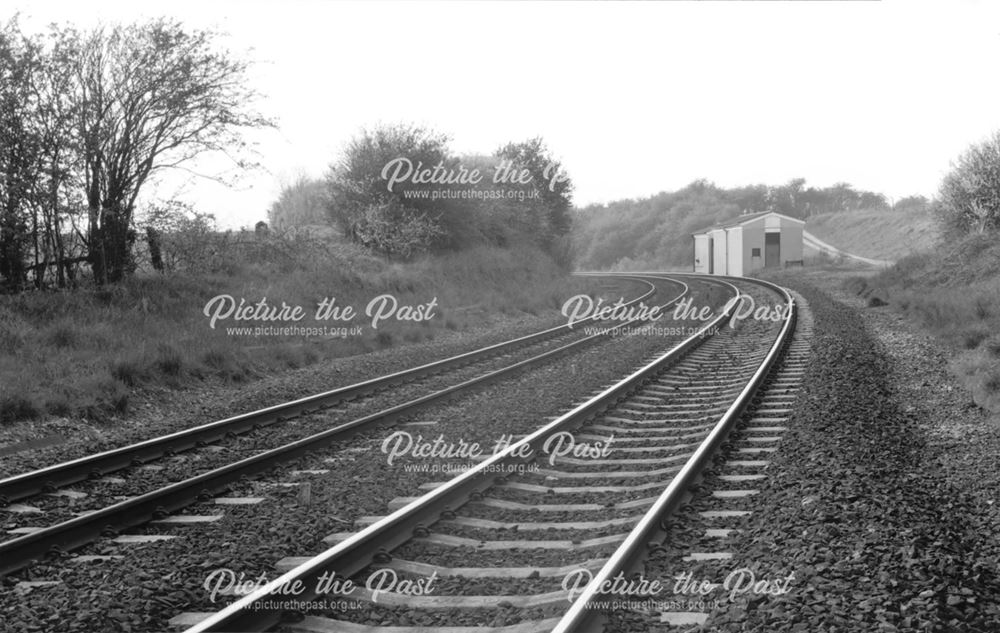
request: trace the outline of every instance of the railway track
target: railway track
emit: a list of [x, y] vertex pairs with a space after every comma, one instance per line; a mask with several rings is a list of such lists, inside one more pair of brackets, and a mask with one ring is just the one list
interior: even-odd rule
[[[671, 533], [684, 533], [666, 542], [646, 565], [646, 573], [653, 577], [674, 578], [679, 574], [689, 573], [694, 577], [713, 580], [714, 589], [694, 600], [674, 600], [678, 607], [683, 603], [700, 605], [700, 609], [675, 608], [642, 614], [630, 622], [616, 622], [616, 629], [624, 631], [675, 630], [679, 627], [710, 626], [713, 607], [733, 597], [746, 598], [751, 587], [750, 576], [745, 570], [752, 570], [755, 560], [742, 560], [735, 552], [744, 536], [738, 527], [741, 520], [753, 512], [747, 509], [748, 503], [768, 477], [769, 458], [779, 447], [792, 411], [792, 406], [802, 388], [814, 321], [802, 296], [793, 294], [799, 310], [795, 335], [788, 345], [781, 365], [769, 376], [734, 430], [716, 465], [704, 478], [700, 485], [707, 493], [671, 518]], [[768, 591], [784, 591], [788, 589], [786, 578], [752, 578], [767, 583]], [[731, 589], [739, 588], [732, 596], [726, 593], [726, 578]]]
[[[9, 511], [22, 514], [52, 508], [46, 515], [57, 518], [55, 523], [22, 527], [14, 537], [0, 544], [0, 576], [12, 573], [49, 554], [69, 551], [105, 535], [116, 535], [126, 528], [164, 517], [196, 501], [219, 493], [243, 478], [259, 474], [278, 463], [295, 459], [379, 425], [390, 424], [423, 408], [545, 362], [599, 340], [600, 335], [586, 335], [580, 327], [593, 321], [584, 321], [572, 328], [561, 326], [376, 379], [75, 460], [0, 480], [0, 499]], [[62, 501], [87, 497], [78, 488], [95, 485], [98, 491], [124, 483], [124, 478], [107, 476], [127, 469], [129, 479], [149, 479], [149, 491], [127, 497], [112, 505], [87, 506], [85, 502], [68, 506]], [[198, 460], [202, 473], [173, 482], [169, 463], [187, 460], [182, 451], [195, 452], [182, 471]], [[666, 306], [678, 300], [689, 291], [686, 283], [660, 278], [654, 282], [674, 289]], [[225, 452], [251, 455], [234, 462], [227, 455], [211, 456], [215, 444], [236, 442], [236, 448]], [[630, 275], [629, 280], [638, 281], [648, 289], [626, 305], [632, 305], [650, 299], [656, 290], [653, 282]], [[274, 429], [284, 430], [293, 427], [293, 439], [283, 436], [285, 443], [273, 447]], [[331, 427], [332, 408], [343, 409], [337, 422]], [[378, 394], [391, 394], [396, 400], [388, 406]], [[366, 398], [373, 401], [362, 414], [357, 410]], [[253, 435], [271, 439], [271, 446], [263, 446]], [[149, 463], [167, 459], [167, 467]], [[94, 499], [107, 498], [107, 492], [99, 492]], [[34, 506], [11, 502], [29, 500]], [[64, 513], [83, 511], [78, 517]], [[74, 490], [64, 488], [75, 483]]]
[[[182, 613], [172, 624], [191, 627], [186, 632], [265, 630], [280, 624], [281, 630], [401, 633], [426, 627], [443, 627], [456, 633], [487, 629], [506, 633], [600, 631], [608, 610], [601, 606], [603, 589], [623, 581], [641, 565], [649, 548], [665, 533], [666, 523], [747, 410], [770, 416], [774, 403], [787, 403], [789, 373], [795, 374], [802, 355], [797, 349], [783, 362], [795, 328], [797, 311], [789, 293], [771, 284], [742, 282], [748, 296], [789, 304], [782, 322], [745, 320], [730, 329], [733, 308], [714, 317], [701, 331], [651, 359], [635, 372], [500, 452], [480, 460], [454, 479], [426, 484], [423, 496], [394, 500], [387, 516], [363, 518], [352, 531], [331, 534], [325, 540], [331, 547], [317, 556], [293, 557], [277, 562], [279, 577], [215, 613]], [[560, 448], [569, 440], [588, 450], [565, 454]], [[346, 600], [361, 606], [345, 610]], [[753, 444], [748, 452], [770, 447]]]

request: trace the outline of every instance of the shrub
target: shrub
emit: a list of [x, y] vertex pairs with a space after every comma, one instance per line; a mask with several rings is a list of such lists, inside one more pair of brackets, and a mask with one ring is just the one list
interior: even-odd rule
[[946, 228], [954, 234], [981, 233], [1000, 228], [1000, 131], [984, 142], [972, 146], [960, 156], [954, 169], [943, 180], [940, 190], [939, 214]]
[[184, 364], [183, 358], [178, 350], [169, 344], [161, 343], [157, 348], [155, 365], [158, 370], [165, 375], [175, 377], [181, 375]]
[[146, 373], [140, 362], [133, 358], [124, 358], [116, 361], [112, 364], [110, 371], [111, 376], [125, 385], [131, 387], [137, 386], [146, 378]]
[[41, 412], [34, 400], [24, 395], [18, 394], [0, 394], [0, 423], [6, 424], [23, 419], [31, 419], [39, 417]]

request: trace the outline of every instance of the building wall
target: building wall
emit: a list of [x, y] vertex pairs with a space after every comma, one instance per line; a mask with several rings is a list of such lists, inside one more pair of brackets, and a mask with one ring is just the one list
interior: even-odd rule
[[730, 227], [726, 229], [727, 237], [727, 269], [725, 274], [736, 276], [743, 276], [743, 259], [742, 255], [743, 249], [742, 226]]
[[[694, 257], [700, 262], [694, 265], [694, 271], [705, 274], [709, 273], [709, 238], [715, 241], [711, 254], [713, 274], [740, 276], [749, 275], [763, 268], [765, 263], [765, 232], [780, 231], [780, 266], [784, 266], [786, 262], [803, 260], [803, 224], [775, 215], [767, 215], [747, 221], [745, 224], [725, 229], [714, 229], [694, 236]], [[758, 248], [759, 256], [753, 257], [753, 250]]]
[[783, 221], [781, 229], [781, 252], [782, 266], [789, 261], [799, 261], [803, 260], [803, 235], [804, 225], [787, 221]]
[[694, 264], [693, 268], [694, 272], [699, 273], [707, 274], [709, 269], [708, 261], [709, 259], [708, 242], [708, 238], [707, 234], [694, 235]]
[[[762, 220], [749, 222], [743, 226], [743, 265], [744, 274], [749, 274], [762, 268], [764, 264], [763, 256], [764, 238], [764, 225]], [[753, 257], [753, 249], [757, 248], [760, 254], [758, 257]]]
[[713, 255], [713, 273], [719, 275], [725, 275], [727, 268], [727, 254], [726, 231], [723, 229], [716, 229], [708, 232], [708, 236], [714, 240]]

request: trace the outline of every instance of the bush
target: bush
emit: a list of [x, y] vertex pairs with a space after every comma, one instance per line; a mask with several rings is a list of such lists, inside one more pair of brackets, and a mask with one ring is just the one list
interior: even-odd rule
[[0, 423], [7, 424], [19, 420], [36, 418], [40, 416], [41, 411], [32, 398], [24, 395], [0, 393]]
[[1000, 131], [984, 142], [972, 146], [960, 156], [952, 172], [945, 177], [940, 188], [938, 212], [947, 231], [953, 235], [964, 235], [970, 233], [982, 234], [1000, 229]]
[[166, 343], [160, 343], [157, 349], [156, 358], [154, 362], [157, 369], [165, 375], [175, 377], [181, 375], [184, 364], [183, 358], [178, 350], [171, 345]]
[[140, 361], [133, 358], [124, 358], [118, 360], [113, 363], [110, 369], [110, 375], [115, 379], [119, 381], [126, 386], [133, 387], [137, 386], [145, 380], [146, 373]]

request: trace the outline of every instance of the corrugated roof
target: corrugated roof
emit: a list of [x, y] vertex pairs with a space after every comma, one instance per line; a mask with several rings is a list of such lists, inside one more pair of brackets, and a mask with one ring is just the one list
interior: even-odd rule
[[691, 234], [701, 234], [713, 230], [721, 229], [739, 225], [763, 216], [772, 214], [797, 222], [805, 224], [805, 221], [772, 211], [759, 212], [746, 214], [703, 228]]

